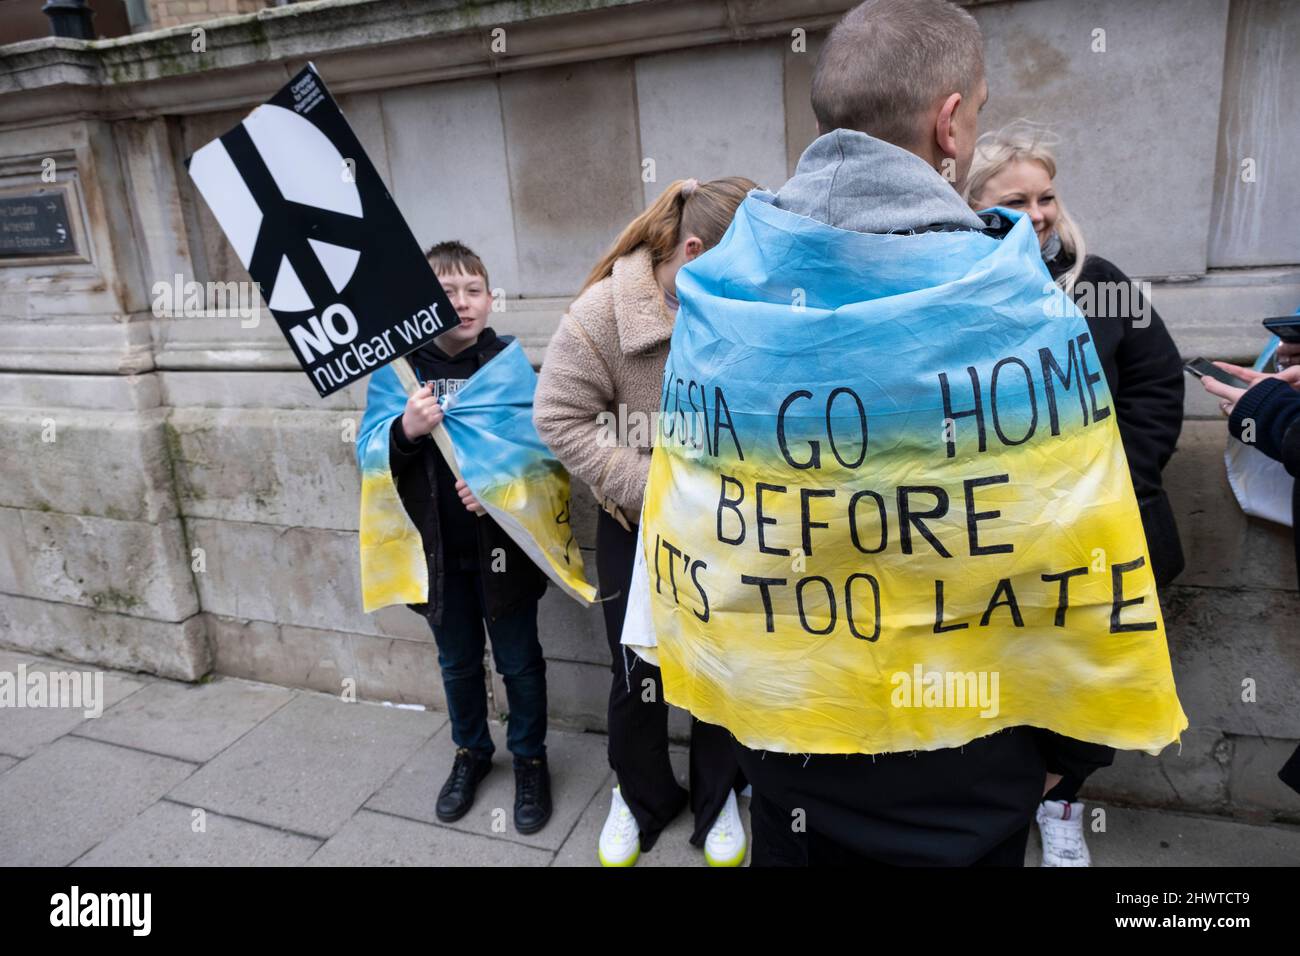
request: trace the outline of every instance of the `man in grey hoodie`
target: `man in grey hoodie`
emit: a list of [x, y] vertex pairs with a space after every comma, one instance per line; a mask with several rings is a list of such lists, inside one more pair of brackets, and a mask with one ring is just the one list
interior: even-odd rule
[[[945, 0], [868, 0], [848, 12], [826, 39], [813, 78], [812, 101], [820, 135], [802, 155], [794, 175], [776, 195], [775, 206], [842, 229], [874, 234], [974, 230], [1001, 237], [1010, 224], [996, 215], [983, 219], [970, 210], [959, 194], [973, 155], [980, 109], [987, 98], [981, 32], [971, 15]], [[963, 865], [1022, 865], [1029, 831], [1038, 802], [1064, 771], [1080, 778], [1111, 761], [1110, 750], [1023, 725], [973, 740], [963, 747], [910, 754], [805, 756], [753, 751], [736, 743], [738, 758], [752, 785], [753, 865], [864, 864]]]

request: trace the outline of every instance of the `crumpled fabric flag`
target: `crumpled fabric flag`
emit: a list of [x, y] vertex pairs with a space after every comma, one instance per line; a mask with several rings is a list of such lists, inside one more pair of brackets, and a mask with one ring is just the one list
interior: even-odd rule
[[1146, 543], [1109, 392], [1084, 317], [1049, 278], [1028, 219], [998, 208], [1015, 223], [1002, 240], [974, 231], [881, 236], [841, 230], [775, 207], [770, 192], [748, 196], [719, 245], [678, 272], [679, 301], [641, 527], [653, 627], [647, 656], [660, 662], [666, 700], [729, 730], [747, 747], [790, 753], [887, 753], [955, 747], [1008, 726], [1034, 725], [1087, 741], [1156, 753], [1188, 726], [1177, 696]]
[[[517, 340], [480, 368], [455, 394], [443, 399], [444, 425], [458, 470], [486, 511], [557, 585], [577, 600], [591, 604], [596, 590], [585, 578], [582, 559], [569, 522], [569, 476], [540, 439], [531, 420], [537, 377]], [[366, 407], [356, 445], [361, 472], [360, 557], [363, 606], [367, 613], [389, 605], [427, 602], [428, 578], [421, 536], [405, 510], [389, 468], [389, 431], [394, 418], [403, 414], [408, 395], [391, 363], [370, 375]]]

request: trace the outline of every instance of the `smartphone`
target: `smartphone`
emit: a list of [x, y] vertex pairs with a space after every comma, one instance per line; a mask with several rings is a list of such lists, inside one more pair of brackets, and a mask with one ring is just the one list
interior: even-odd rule
[[1220, 382], [1236, 388], [1248, 389], [1250, 384], [1213, 365], [1211, 361], [1202, 357], [1197, 357], [1184, 364], [1185, 371], [1199, 378], [1208, 376]]
[[1300, 344], [1300, 315], [1290, 315], [1263, 319], [1262, 323], [1266, 329], [1275, 335], [1284, 342], [1291, 344]]

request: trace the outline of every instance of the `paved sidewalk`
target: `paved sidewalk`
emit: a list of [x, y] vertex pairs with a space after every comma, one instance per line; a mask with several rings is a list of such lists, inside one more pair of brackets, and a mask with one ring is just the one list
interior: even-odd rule
[[[86, 719], [79, 708], [0, 708], [0, 865], [448, 865], [595, 866], [595, 844], [613, 788], [602, 735], [551, 730], [548, 740], [555, 812], [545, 829], [528, 837], [512, 829], [513, 777], [501, 727], [493, 726], [498, 764], [482, 785], [472, 813], [453, 825], [438, 824], [432, 811], [435, 794], [449, 768], [453, 749], [445, 714], [342, 701], [322, 694], [227, 678], [194, 685], [105, 670], [103, 716]], [[1106, 833], [1088, 835], [1097, 865], [1294, 865], [1300, 861], [1300, 827], [1248, 825], [1192, 815], [1109, 808]], [[702, 853], [689, 845], [690, 821], [683, 813], [638, 865], [704, 866]], [[0, 671], [75, 671], [89, 668], [0, 649]], [[685, 752], [673, 754], [680, 778], [685, 779]]]

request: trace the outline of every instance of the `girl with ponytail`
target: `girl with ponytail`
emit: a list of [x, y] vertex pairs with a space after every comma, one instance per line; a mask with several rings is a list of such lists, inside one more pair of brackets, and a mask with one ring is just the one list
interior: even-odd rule
[[[650, 851], [662, 830], [690, 803], [695, 820], [691, 843], [703, 847], [709, 865], [740, 865], [747, 847], [736, 804], [736, 788], [745, 786], [725, 729], [692, 720], [689, 795], [677, 782], [668, 757], [668, 710], [658, 669], [625, 650], [620, 642], [642, 505], [667, 354], [677, 310], [676, 277], [679, 268], [719, 243], [744, 196], [757, 184], [738, 176], [709, 181], [677, 180], [623, 230], [591, 272], [549, 344], [535, 397], [534, 418], [539, 434], [570, 473], [588, 483], [599, 503], [596, 558], [607, 635], [612, 657], [612, 683], [608, 710], [609, 760], [618, 780], [597, 852], [606, 866], [633, 866], [641, 850]], [[645, 436], [639, 444], [619, 443], [622, 435]], [[621, 427], [611, 430], [606, 424], [611, 414]]]

